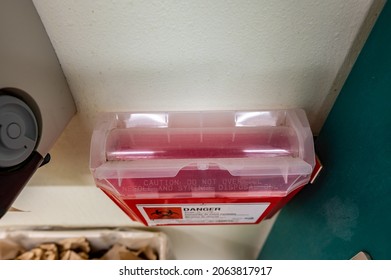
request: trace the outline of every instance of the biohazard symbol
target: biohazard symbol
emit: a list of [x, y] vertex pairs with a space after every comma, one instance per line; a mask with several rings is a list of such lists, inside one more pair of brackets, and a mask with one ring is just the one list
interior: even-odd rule
[[174, 207], [176, 208], [144, 208], [150, 219], [182, 219], [182, 209], [178, 207]]
[[178, 215], [178, 213], [174, 212], [171, 209], [166, 211], [157, 210], [151, 214], [153, 215], [151, 216], [155, 216], [154, 215], [160, 219], [167, 217], [169, 218], [173, 216], [174, 215]]

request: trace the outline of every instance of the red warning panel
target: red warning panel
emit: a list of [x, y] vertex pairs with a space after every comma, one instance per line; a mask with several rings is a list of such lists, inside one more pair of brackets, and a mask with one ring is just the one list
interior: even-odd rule
[[144, 210], [148, 216], [150, 220], [163, 219], [183, 219], [182, 211], [182, 207], [144, 207]]

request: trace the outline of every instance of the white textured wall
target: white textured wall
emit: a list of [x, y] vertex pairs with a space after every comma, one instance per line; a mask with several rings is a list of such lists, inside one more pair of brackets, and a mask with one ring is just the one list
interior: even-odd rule
[[322, 118], [318, 114], [327, 110], [321, 107], [326, 97], [332, 90], [332, 84], [367, 12], [372, 0], [345, 0], [249, 1], [207, 0], [181, 1], [169, 0], [165, 1], [119, 0], [108, 1], [84, 0], [33, 0], [49, 34], [73, 93], [82, 119], [90, 127], [97, 111], [240, 109], [304, 107], [316, 132], [320, 127]]
[[[96, 113], [100, 111], [119, 111], [233, 109], [284, 108], [301, 107], [307, 110], [315, 134], [318, 131], [355, 57], [360, 48], [359, 44], [352, 45], [370, 7], [374, 17], [381, 7], [374, 10], [372, 0], [362, 0], [232, 1], [212, 0], [177, 1], [85, 0], [33, 0], [56, 51], [76, 101], [79, 111], [51, 152], [53, 160], [50, 164], [39, 170], [30, 181], [30, 185], [94, 185], [88, 168], [90, 136]], [[360, 34], [363, 42], [369, 31], [369, 27]]]

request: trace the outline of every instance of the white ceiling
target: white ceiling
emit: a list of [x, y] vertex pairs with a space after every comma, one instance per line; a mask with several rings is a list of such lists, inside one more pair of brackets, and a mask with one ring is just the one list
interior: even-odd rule
[[61, 184], [93, 184], [88, 169], [90, 134], [96, 114], [101, 111], [195, 110], [218, 109], [257, 109], [302, 107], [306, 110], [315, 133], [319, 130], [346, 76], [340, 69], [350, 70], [346, 62], [354, 41], [367, 14], [373, 4], [373, 0], [327, 0], [274, 1], [258, 0], [239, 1], [223, 0], [165, 1], [119, 0], [107, 1], [85, 0], [33, 0], [54, 47], [78, 107], [78, 114], [58, 142], [51, 154], [58, 159], [45, 170], [36, 174], [30, 183], [35, 185], [57, 182]]

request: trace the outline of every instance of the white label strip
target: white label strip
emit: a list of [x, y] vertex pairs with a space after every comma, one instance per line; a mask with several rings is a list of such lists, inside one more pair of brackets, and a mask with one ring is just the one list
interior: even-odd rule
[[271, 203], [235, 203], [227, 204], [223, 204], [138, 204], [137, 207], [149, 225], [178, 224], [209, 224], [213, 223], [222, 224], [243, 223], [247, 223], [251, 224], [256, 222]]

